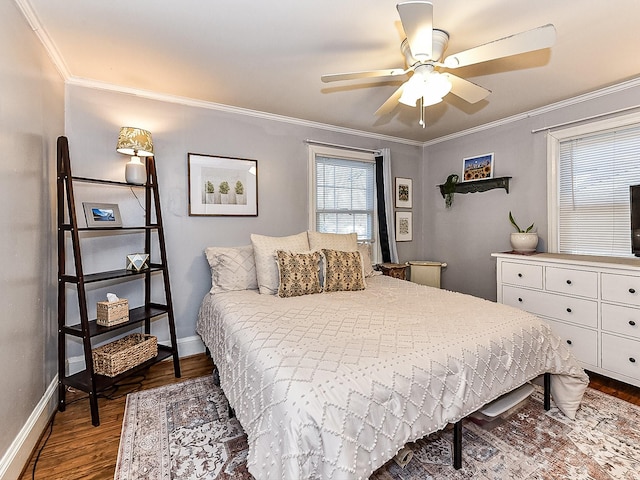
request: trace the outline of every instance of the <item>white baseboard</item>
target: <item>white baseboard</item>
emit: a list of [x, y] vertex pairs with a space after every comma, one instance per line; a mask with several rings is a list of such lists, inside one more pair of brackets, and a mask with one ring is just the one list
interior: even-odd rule
[[[0, 460], [0, 480], [17, 480], [30, 458], [31, 454], [57, 406], [57, 398], [58, 376], [56, 375], [52, 381], [25, 424], [4, 455]], [[205, 346], [198, 335], [177, 340], [180, 357], [185, 357], [205, 352]], [[68, 359], [68, 371], [71, 376], [84, 368], [84, 356], [78, 356]]]
[[0, 480], [18, 480], [23, 469], [30, 459], [31, 454], [57, 406], [57, 396], [58, 376], [56, 375], [15, 439], [0, 461]]

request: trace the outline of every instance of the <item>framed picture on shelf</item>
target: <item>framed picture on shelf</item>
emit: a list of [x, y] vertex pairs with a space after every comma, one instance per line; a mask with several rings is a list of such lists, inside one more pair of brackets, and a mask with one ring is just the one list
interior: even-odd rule
[[83, 202], [83, 207], [88, 228], [117, 228], [122, 227], [122, 222], [118, 206], [117, 204]]
[[188, 153], [189, 198], [189, 216], [258, 216], [257, 160]]
[[397, 177], [395, 179], [395, 208], [412, 208], [412, 179]]
[[412, 212], [398, 211], [395, 214], [396, 218], [395, 233], [395, 240], [398, 242], [408, 241], [412, 241]]
[[477, 156], [464, 158], [463, 163], [462, 182], [472, 181], [493, 178], [494, 153], [488, 153]]

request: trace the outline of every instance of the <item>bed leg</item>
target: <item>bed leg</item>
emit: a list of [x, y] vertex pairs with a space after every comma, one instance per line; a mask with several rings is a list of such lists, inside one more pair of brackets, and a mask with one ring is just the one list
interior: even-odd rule
[[551, 374], [547, 372], [547, 373], [544, 374], [544, 408], [546, 411], [550, 410], [551, 406], [551, 391], [550, 393], [551, 385]]
[[454, 424], [453, 436], [454, 452], [453, 463], [454, 469], [459, 470], [462, 466], [462, 418]]

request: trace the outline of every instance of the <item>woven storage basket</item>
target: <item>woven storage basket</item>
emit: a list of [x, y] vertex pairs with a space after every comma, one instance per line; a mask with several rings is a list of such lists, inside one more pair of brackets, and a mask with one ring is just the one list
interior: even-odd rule
[[121, 299], [114, 302], [107, 302], [105, 301], [97, 302], [97, 324], [103, 326], [111, 326], [120, 324], [128, 321], [129, 317], [129, 307], [127, 299]]
[[113, 377], [118, 375], [156, 356], [158, 351], [157, 346], [157, 339], [155, 336], [136, 333], [127, 336], [115, 341], [93, 349], [92, 353], [94, 373], [98, 374]]

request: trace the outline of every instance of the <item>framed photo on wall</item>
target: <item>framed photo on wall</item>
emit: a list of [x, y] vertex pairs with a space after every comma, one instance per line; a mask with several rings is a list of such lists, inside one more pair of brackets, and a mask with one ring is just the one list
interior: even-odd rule
[[397, 177], [395, 179], [395, 208], [412, 208], [412, 179]]
[[412, 241], [412, 212], [398, 211], [394, 214], [396, 215], [395, 238], [396, 242]]
[[493, 178], [494, 153], [489, 153], [463, 159], [463, 167], [462, 180], [463, 182], [479, 180]]
[[118, 205], [116, 204], [83, 202], [83, 208], [88, 228], [116, 228], [123, 227]]
[[189, 200], [189, 216], [258, 216], [257, 160], [188, 153]]

